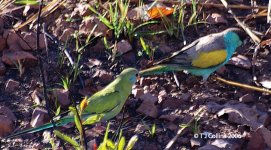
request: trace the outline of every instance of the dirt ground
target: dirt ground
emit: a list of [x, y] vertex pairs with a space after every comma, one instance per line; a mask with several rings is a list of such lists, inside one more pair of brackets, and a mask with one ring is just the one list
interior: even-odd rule
[[[175, 30], [176, 35], [166, 32], [155, 35], [143, 35], [144, 40], [152, 49], [156, 49], [150, 58], [142, 48], [139, 36], [133, 36], [132, 41], [124, 34], [120, 34], [119, 39], [114, 38], [116, 34], [101, 22], [94, 13], [88, 9], [89, 4], [94, 7], [102, 14], [109, 8], [110, 3], [114, 6], [113, 1], [78, 1], [68, 0], [47, 15], [42, 20], [45, 24], [46, 33], [58, 39], [57, 44], [47, 36], [48, 49], [46, 49], [45, 38], [40, 35], [40, 51], [36, 51], [36, 26], [30, 22], [15, 32], [15, 28], [23, 24], [34, 14], [38, 12], [38, 6], [31, 6], [28, 11], [26, 6], [13, 11], [12, 10], [22, 5], [10, 5], [2, 10], [11, 12], [1, 14], [0, 25], [0, 50], [0, 127], [6, 130], [0, 135], [5, 136], [29, 127], [34, 124], [39, 125], [49, 121], [45, 105], [39, 59], [41, 57], [50, 104], [50, 109], [55, 115], [58, 106], [61, 106], [61, 113], [67, 111], [71, 103], [79, 104], [84, 96], [90, 96], [101, 89], [113, 80], [124, 68], [133, 67], [139, 70], [151, 67], [153, 63], [184, 47], [184, 37]], [[243, 43], [236, 51], [232, 59], [225, 66], [218, 70], [204, 83], [201, 78], [182, 72], [174, 72], [180, 84], [178, 88], [172, 72], [139, 78], [121, 113], [110, 121], [109, 139], [115, 139], [119, 126], [127, 142], [132, 136], [137, 135], [138, 139], [133, 149], [156, 150], [164, 149], [171, 139], [175, 137], [179, 129], [190, 121], [194, 119], [180, 135], [170, 149], [197, 149], [206, 150], [227, 149], [231, 150], [248, 149], [271, 149], [270, 94], [230, 85], [217, 80], [217, 76], [233, 81], [263, 88], [271, 88], [271, 71], [270, 38], [269, 25], [266, 18], [268, 2], [259, 0], [254, 2], [238, 0], [230, 0], [229, 4], [240, 7], [232, 9], [235, 14], [262, 40], [254, 63], [253, 59], [254, 51], [257, 45], [249, 35], [245, 32]], [[215, 5], [196, 5], [197, 15], [195, 24], [187, 25], [193, 12], [192, 5], [187, 4], [184, 10], [184, 32], [186, 43], [189, 44], [200, 37], [232, 27], [240, 27], [233, 17], [218, 0], [206, 3], [219, 4], [219, 7]], [[51, 149], [52, 145], [46, 136], [49, 130], [31, 134], [25, 134], [13, 139], [1, 139], [1, 149]], [[92, 145], [99, 145], [103, 140], [107, 122], [102, 122], [85, 128], [86, 138], [90, 149], [95, 149]], [[75, 73], [67, 57], [64, 53], [65, 48], [73, 60], [81, 66], [80, 73], [70, 85], [69, 92], [63, 90], [62, 79], [68, 76], [72, 80]], [[161, 22], [139, 28], [140, 33], [145, 33], [149, 31], [166, 31], [165, 24], [161, 18], [151, 19]], [[73, 125], [66, 127], [57, 128], [64, 133], [75, 137], [80, 134]], [[106, 37], [108, 44], [119, 53], [112, 62], [113, 53], [104, 45], [104, 37]], [[57, 149], [61, 149], [60, 139], [51, 134]], [[139, 6], [137, 1], [131, 1], [129, 11]], [[163, 3], [165, 7], [172, 7], [177, 4], [173, 1]], [[194, 115], [203, 107], [204, 111], [195, 121]], [[174, 24], [174, 14], [167, 16], [170, 22]], [[144, 22], [143, 20], [131, 20], [135, 25]], [[42, 117], [40, 118], [33, 114], [35, 109]], [[86, 41], [92, 32], [91, 41], [86, 45]], [[66, 149], [73, 149], [71, 145], [65, 143]], [[250, 6], [250, 9], [244, 9], [241, 5]], [[144, 1], [144, 4], [148, 4], [152, 1]], [[151, 131], [155, 124], [155, 132]], [[85, 18], [90, 17], [91, 22]], [[257, 78], [255, 83], [253, 75]], [[39, 122], [34, 122], [35, 117]], [[118, 44], [114, 48], [114, 43]], [[6, 69], [1, 69], [2, 65]], [[10, 110], [13, 114], [8, 113]]]

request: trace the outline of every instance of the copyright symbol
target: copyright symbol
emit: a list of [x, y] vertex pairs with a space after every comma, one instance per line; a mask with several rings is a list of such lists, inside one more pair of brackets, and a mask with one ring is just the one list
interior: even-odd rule
[[194, 134], [194, 138], [198, 138], [198, 134]]

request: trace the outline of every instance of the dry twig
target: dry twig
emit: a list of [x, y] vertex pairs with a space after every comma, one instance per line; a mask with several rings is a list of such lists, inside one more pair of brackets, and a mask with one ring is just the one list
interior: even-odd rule
[[271, 91], [269, 89], [263, 88], [258, 87], [249, 85], [236, 82], [227, 80], [219, 77], [216, 77], [214, 78], [220, 81], [229, 85], [235, 86], [249, 90], [252, 90], [265, 93], [271, 94]]

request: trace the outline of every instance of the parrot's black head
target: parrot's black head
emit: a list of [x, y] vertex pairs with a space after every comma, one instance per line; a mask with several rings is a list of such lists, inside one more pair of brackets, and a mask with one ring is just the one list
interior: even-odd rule
[[241, 29], [236, 27], [231, 27], [233, 28], [229, 28], [223, 31], [225, 33], [229, 32], [230, 31], [231, 31], [237, 34], [242, 42], [244, 41], [247, 36], [246, 32], [245, 31]]

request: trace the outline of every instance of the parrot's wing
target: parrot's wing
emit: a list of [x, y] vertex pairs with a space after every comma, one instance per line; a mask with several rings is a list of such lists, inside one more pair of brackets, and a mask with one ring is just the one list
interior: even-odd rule
[[155, 62], [154, 65], [162, 64], [164, 63], [168, 63], [172, 64], [174, 63], [170, 60], [176, 56], [181, 55], [183, 55], [181, 54], [188, 50], [192, 48], [199, 43], [199, 39], [186, 46], [181, 49], [181, 50], [174, 52], [170, 55], [164, 58], [159, 61]]
[[[224, 45], [223, 36], [217, 36], [220, 34], [212, 34], [198, 39], [182, 49], [173, 53], [168, 57], [161, 60], [154, 64], [178, 64], [181, 68], [185, 69], [196, 68], [194, 67], [201, 68], [206, 68], [215, 66], [220, 64], [225, 61], [227, 56], [227, 52]], [[212, 58], [215, 57], [215, 59]]]
[[121, 92], [116, 90], [113, 87], [110, 89], [103, 90], [95, 94], [89, 98], [89, 102], [87, 107], [83, 110], [83, 112], [96, 113], [104, 113], [109, 111], [113, 109], [119, 105], [123, 99], [121, 95]]

